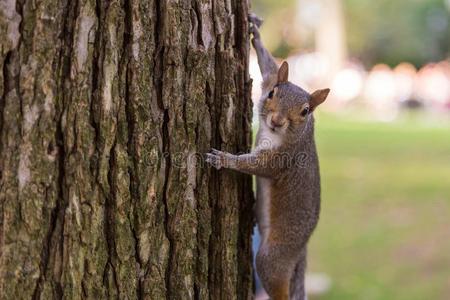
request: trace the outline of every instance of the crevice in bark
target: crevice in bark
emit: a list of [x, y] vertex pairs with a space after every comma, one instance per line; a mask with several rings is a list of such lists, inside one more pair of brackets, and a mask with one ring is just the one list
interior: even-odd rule
[[[189, 133], [187, 121], [188, 120], [187, 115], [187, 110], [186, 112], [187, 107], [187, 103], [189, 100], [186, 96], [183, 100], [182, 109], [182, 114], [184, 122], [183, 121], [184, 132], [187, 140], [188, 136]], [[186, 81], [184, 81], [184, 88], [186, 91]], [[187, 77], [190, 75], [186, 75]]]
[[[88, 299], [88, 294], [86, 286], [86, 276], [87, 272], [88, 271], [84, 270], [83, 275], [81, 282], [81, 287], [82, 291], [83, 299]], [[88, 262], [86, 259], [84, 262], [85, 266], [86, 264], [87, 266]]]
[[165, 174], [163, 185], [162, 197], [161, 201], [164, 208], [165, 215], [164, 224], [165, 234], [169, 244], [168, 263], [165, 275], [165, 280], [166, 298], [170, 299], [172, 294], [171, 287], [171, 275], [174, 253], [174, 245], [170, 227], [170, 215], [168, 206], [167, 191], [171, 164], [169, 136], [169, 112], [163, 100], [162, 94], [163, 86], [164, 45], [164, 26], [163, 19], [165, 5], [159, 1], [155, 1], [155, 29], [154, 34], [156, 47], [153, 59], [154, 73], [153, 80], [153, 84], [155, 88], [156, 99], [159, 108], [163, 114], [161, 129], [162, 133], [162, 147], [161, 160], [164, 160]]
[[[58, 201], [55, 206], [51, 212], [51, 215], [49, 229], [45, 238], [42, 249], [41, 254], [40, 271], [40, 275], [38, 279], [34, 290], [32, 299], [40, 299], [42, 285], [45, 280], [48, 262], [49, 261], [51, 246], [51, 242], [53, 234], [57, 225], [58, 214], [60, 211], [60, 202]], [[59, 180], [61, 178], [58, 178], [58, 182]]]
[[[3, 64], [3, 68], [2, 72], [3, 76], [3, 94], [0, 99], [0, 138], [2, 137], [3, 131], [4, 115], [4, 111], [6, 103], [6, 97], [12, 88], [12, 83], [13, 79], [8, 69], [11, 62], [12, 51], [6, 52], [6, 55]], [[2, 166], [3, 162], [0, 162], [0, 181], [2, 178], [3, 170]], [[2, 153], [4, 143], [0, 143], [0, 153]], [[0, 257], [2, 252], [0, 248]], [[1, 247], [1, 242], [0, 245]]]
[[[215, 131], [215, 112], [213, 108], [213, 99], [214, 93], [209, 82], [210, 81], [206, 81], [205, 92], [205, 101], [211, 120], [211, 132]], [[218, 181], [215, 172], [208, 171], [210, 176], [208, 190], [209, 188], [209, 205], [211, 208], [211, 231], [214, 232], [214, 224], [213, 220], [214, 208], [214, 204], [213, 199], [216, 199], [216, 195], [214, 192], [215, 185], [213, 184]], [[214, 249], [212, 240], [214, 237], [210, 235], [208, 243], [208, 261], [213, 262]], [[208, 290], [212, 291], [213, 287], [213, 270], [208, 263], [208, 279], [207, 277]], [[213, 143], [212, 147], [216, 147], [215, 141], [211, 140], [210, 143]]]
[[137, 291], [136, 291], [138, 299], [143, 299], [143, 288], [142, 284], [143, 284], [141, 276], [141, 272], [143, 271], [142, 262], [140, 259], [139, 254], [139, 240], [135, 230], [130, 220], [129, 226], [130, 224], [130, 229], [133, 235], [135, 251], [135, 259], [138, 265], [138, 268], [136, 273], [137, 277]]
[[[60, 252], [60, 260], [63, 265], [64, 241], [65, 243], [64, 231], [66, 210], [68, 206], [68, 201], [66, 193], [66, 159], [71, 149], [66, 149], [65, 140], [65, 125], [63, 122], [64, 107], [72, 100], [72, 91], [65, 88], [65, 84], [70, 80], [70, 73], [72, 66], [72, 61], [71, 59], [73, 51], [75, 25], [79, 11], [79, 1], [68, 1], [68, 14], [64, 22], [63, 29], [63, 38], [67, 36], [65, 45], [64, 42], [62, 47], [65, 47], [67, 52], [65, 59], [65, 63], [66, 67], [61, 79], [62, 93], [62, 108], [58, 117], [58, 123], [56, 134], [56, 140], [60, 143], [58, 146], [60, 151], [58, 151], [59, 156], [58, 189], [58, 195], [57, 200], [60, 206], [59, 219], [61, 224], [59, 227], [59, 237], [58, 239]], [[58, 299], [62, 299], [64, 294], [63, 284], [61, 282], [61, 277], [63, 273], [62, 271], [54, 282], [56, 289], [55, 291]]]
[[[127, 123], [127, 130], [128, 138], [126, 148], [128, 158], [130, 162], [127, 169], [129, 176], [129, 188], [132, 210], [134, 220], [137, 219], [135, 202], [139, 197], [137, 185], [138, 185], [138, 178], [136, 178], [135, 171], [137, 168], [137, 164], [135, 158], [135, 153], [133, 144], [134, 128], [135, 128], [132, 107], [132, 99], [130, 93], [130, 87], [132, 80], [132, 70], [128, 69], [128, 63], [126, 69], [125, 94], [124, 98], [125, 106], [125, 116]], [[138, 265], [138, 270], [137, 274], [138, 278], [137, 293], [139, 299], [143, 298], [143, 293], [142, 280], [140, 273], [143, 268], [143, 263], [140, 258], [139, 251], [139, 240], [134, 223], [130, 215], [129, 218], [130, 228], [133, 235], [135, 250], [135, 258]]]
[[137, 264], [136, 276], [137, 278], [136, 294], [138, 299], [143, 299], [143, 281], [141, 277], [141, 273], [144, 269], [143, 263], [140, 258], [139, 251], [139, 239], [134, 226], [133, 219], [137, 218], [135, 214], [135, 201], [139, 197], [136, 186], [138, 183], [134, 171], [137, 167], [135, 160], [135, 154], [133, 146], [134, 126], [133, 112], [131, 111], [132, 107], [132, 99], [130, 93], [131, 86], [133, 78], [133, 74], [129, 67], [131, 57], [130, 54], [130, 50], [133, 40], [133, 30], [132, 1], [125, 1], [123, 4], [123, 9], [125, 13], [125, 17], [124, 19], [125, 25], [122, 50], [123, 48], [124, 52], [121, 58], [119, 69], [124, 75], [120, 74], [119, 79], [125, 78], [123, 103], [125, 107], [125, 116], [127, 124], [127, 141], [126, 148], [128, 160], [130, 161], [127, 170], [129, 177], [129, 185], [128, 189], [130, 194], [130, 214], [127, 216], [134, 243], [134, 257]]
[[[221, 119], [220, 112], [221, 114], [223, 108], [222, 85], [224, 81], [222, 61], [222, 53], [220, 47], [220, 36], [217, 36], [216, 44], [215, 45], [214, 84], [213, 97], [216, 101], [211, 107], [212, 130], [214, 138], [211, 142], [212, 142], [214, 148], [218, 149], [222, 149], [222, 139], [219, 126]], [[209, 280], [211, 284], [211, 292], [216, 296], [221, 296], [221, 290], [214, 285], [215, 282], [221, 282], [223, 276], [221, 268], [213, 267], [217, 264], [221, 264], [218, 257], [222, 257], [222, 250], [219, 246], [218, 241], [221, 241], [221, 236], [214, 235], [210, 243], [209, 256], [210, 265], [208, 266], [210, 271], [209, 276]], [[217, 201], [210, 203], [211, 209], [211, 231], [218, 233], [222, 232], [221, 223], [216, 220], [220, 220], [220, 216], [221, 212], [219, 208], [219, 204]], [[211, 172], [210, 182], [213, 184], [210, 187], [211, 194], [210, 199], [220, 199], [221, 189], [220, 181], [222, 175], [215, 171]], [[217, 99], [219, 99], [219, 105], [217, 105]]]
[[153, 69], [154, 73], [153, 80], [153, 85], [155, 89], [157, 103], [160, 110], [165, 110], [164, 103], [162, 97], [163, 82], [162, 81], [163, 66], [164, 52], [163, 36], [164, 34], [163, 30], [164, 30], [162, 21], [160, 17], [163, 13], [160, 1], [155, 1], [155, 8], [156, 12], [155, 17], [155, 23], [153, 36], [155, 37], [155, 48], [153, 60]]
[[[215, 1], [211, 1], [211, 5], [212, 21], [213, 31], [212, 31], [216, 36], [217, 32], [215, 16], [216, 12], [215, 7]], [[217, 36], [216, 37], [217, 39]]]
[[19, 25], [19, 37], [16, 49], [20, 49], [21, 43], [22, 43], [23, 35], [24, 18], [23, 13], [23, 8], [26, 1], [27, 0], [18, 0], [16, 3], [16, 10], [19, 15], [20, 15], [21, 19]]
[[[136, 175], [136, 171], [138, 168], [138, 163], [136, 160], [136, 153], [134, 145], [135, 127], [135, 114], [132, 95], [130, 91], [133, 83], [133, 71], [130, 67], [130, 56], [128, 55], [125, 68], [125, 80], [124, 95], [125, 115], [127, 126], [127, 138], [126, 149], [129, 162], [127, 169], [129, 177], [129, 189], [131, 205], [131, 215], [128, 217], [130, 229], [133, 235], [135, 252], [135, 259], [138, 265], [137, 276], [138, 281], [136, 293], [139, 299], [143, 299], [144, 290], [142, 285], [144, 276], [141, 276], [141, 273], [145, 268], [139, 254], [139, 238], [135, 228], [137, 219], [136, 202], [139, 198], [139, 179]], [[128, 48], [132, 40], [132, 11], [131, 2], [128, 2], [128, 5], [125, 5], [125, 15], [126, 25], [125, 30], [129, 33], [123, 41], [127, 40]]]
[[[101, 0], [95, 0], [95, 11], [98, 24], [97, 29], [95, 36], [93, 48], [92, 67], [91, 86], [91, 97], [89, 117], [90, 124], [94, 131], [94, 144], [96, 148], [96, 154], [98, 151], [98, 138], [100, 135], [100, 131], [96, 117], [96, 109], [100, 101], [99, 97], [98, 85], [101, 80], [100, 64], [103, 60], [104, 52], [104, 47], [101, 46], [103, 26], [104, 22], [102, 18], [101, 4]], [[92, 167], [94, 173], [97, 168], [97, 159], [92, 159], [94, 165]]]
[[[61, 262], [62, 260], [63, 253], [64, 235], [65, 209], [66, 205], [64, 200], [65, 198], [64, 194], [65, 176], [65, 160], [66, 154], [64, 146], [64, 137], [60, 125], [57, 129], [56, 136], [56, 140], [62, 143], [59, 147], [60, 151], [57, 153], [59, 154], [58, 159], [58, 175], [57, 179], [58, 187], [58, 196], [56, 205], [58, 209], [55, 221], [55, 228], [54, 226], [50, 235], [50, 243], [58, 222], [58, 215], [61, 223], [60, 227], [59, 242], [60, 245], [59, 248], [61, 252]], [[61, 278], [57, 278], [55, 282], [55, 292], [60, 300], [63, 298], [63, 287], [61, 283]], [[44, 270], [47, 271], [48, 260], [48, 256]], [[61, 124], [61, 121], [58, 123]], [[47, 254], [50, 255], [50, 253]], [[61, 274], [58, 275], [61, 276]]]
[[[194, 291], [194, 300], [199, 300], [201, 296], [198, 281], [202, 280], [201, 275], [202, 272], [201, 267], [201, 251], [200, 247], [204, 247], [205, 245], [201, 240], [203, 233], [199, 230], [196, 236], [196, 245], [195, 252], [196, 256], [195, 263], [195, 277], [193, 289]], [[199, 146], [199, 124], [197, 124], [195, 128], [195, 144]], [[199, 188], [200, 184], [196, 184], [194, 191], [195, 199], [199, 199], [201, 197]], [[203, 209], [198, 204], [196, 212], [197, 219], [200, 220], [201, 218], [201, 212]], [[199, 177], [197, 182], [204, 182], [204, 177], [206, 173], [202, 171], [203, 172], [199, 172]], [[203, 159], [200, 160], [201, 163], [200, 168], [205, 168], [206, 166]]]
[[202, 35], [202, 25], [203, 27], [202, 20], [202, 15], [201, 10], [200, 10], [198, 1], [193, 1], [193, 3], [192, 7], [196, 18], [197, 24], [197, 30], [196, 41], [198, 45], [204, 46]]
[[[19, 66], [21, 62], [19, 56], [19, 51], [21, 44], [23, 36], [24, 24], [24, 20], [23, 9], [25, 4], [25, 0], [20, 0], [16, 2], [16, 11], [20, 16], [21, 20], [19, 24], [19, 34], [20, 36], [17, 44], [16, 49], [13, 49], [12, 54], [12, 59], [17, 65], [16, 69], [18, 74], [15, 74], [14, 80], [12, 81], [15, 85], [16, 93], [19, 100], [20, 111], [21, 115], [21, 121], [23, 118], [23, 102], [20, 83], [20, 76], [21, 70], [20, 66]], [[19, 125], [21, 127], [19, 131], [22, 139], [23, 132], [22, 127], [22, 122], [20, 122]], [[20, 203], [19, 206], [20, 208]]]
[[115, 165], [115, 159], [116, 161], [115, 153], [116, 141], [114, 141], [113, 145], [110, 151], [109, 165], [107, 178], [108, 176], [109, 193], [105, 199], [105, 221], [104, 219], [105, 229], [104, 227], [108, 251], [108, 259], [107, 264], [110, 265], [117, 294], [117, 297], [120, 297], [120, 286], [118, 281], [115, 263], [117, 259], [116, 244], [115, 236], [116, 236], [114, 220], [115, 220], [116, 202], [116, 192], [115, 188], [116, 184], [114, 179]]
[[[112, 294], [108, 284], [109, 280], [108, 276], [110, 267], [112, 270], [112, 266], [109, 260], [109, 258], [107, 262], [105, 265], [103, 272], [103, 284], [105, 288], [107, 297], [105, 298], [109, 299], [116, 298], [116, 299], [120, 299], [117, 294], [116, 297], [112, 297], [115, 296]], [[117, 292], [117, 289], [116, 290]]]
[[169, 135], [168, 128], [169, 116], [167, 108], [164, 112], [164, 116], [162, 128], [163, 134], [162, 138], [163, 142], [163, 159], [165, 159], [165, 178], [163, 187], [162, 200], [164, 206], [165, 212], [165, 218], [164, 223], [166, 236], [169, 242], [168, 265], [166, 271], [165, 277], [166, 283], [166, 295], [167, 299], [171, 299], [171, 295], [172, 291], [171, 286], [171, 279], [172, 269], [174, 254], [174, 245], [173, 238], [171, 233], [170, 224], [170, 213], [168, 207], [167, 191], [169, 174], [170, 174], [171, 163], [170, 150]]

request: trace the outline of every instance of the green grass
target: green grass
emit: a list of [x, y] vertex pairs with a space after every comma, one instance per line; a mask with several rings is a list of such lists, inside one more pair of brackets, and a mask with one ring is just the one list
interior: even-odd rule
[[418, 118], [408, 118], [390, 123], [385, 123], [351, 120], [323, 114], [317, 117], [316, 128], [316, 139], [320, 157], [322, 184], [322, 206], [321, 219], [309, 245], [309, 262], [308, 271], [325, 273], [332, 279], [332, 287], [327, 293], [312, 298], [321, 300], [350, 299], [392, 299], [399, 300], [450, 299], [450, 126], [436, 126], [425, 122]]

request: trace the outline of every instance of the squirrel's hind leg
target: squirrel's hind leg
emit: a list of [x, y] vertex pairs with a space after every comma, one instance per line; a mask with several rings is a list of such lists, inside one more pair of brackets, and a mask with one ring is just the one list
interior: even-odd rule
[[289, 300], [290, 282], [292, 276], [298, 259], [297, 255], [294, 254], [296, 251], [288, 245], [284, 245], [280, 244], [276, 245], [263, 244], [258, 251], [256, 258], [256, 266], [257, 272], [262, 282], [262, 284], [272, 300]]
[[306, 247], [304, 247], [300, 253], [300, 257], [295, 267], [295, 270], [290, 281], [290, 300], [303, 300], [307, 299], [305, 291], [305, 281], [306, 259]]

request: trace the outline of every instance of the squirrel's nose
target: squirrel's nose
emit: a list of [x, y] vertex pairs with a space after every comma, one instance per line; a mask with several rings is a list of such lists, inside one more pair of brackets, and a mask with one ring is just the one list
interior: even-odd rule
[[284, 117], [283, 119], [279, 114], [273, 114], [271, 118], [271, 122], [274, 127], [282, 127], [285, 123]]

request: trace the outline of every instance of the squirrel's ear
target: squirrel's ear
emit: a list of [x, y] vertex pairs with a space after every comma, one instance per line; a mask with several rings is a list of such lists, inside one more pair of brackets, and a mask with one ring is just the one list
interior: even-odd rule
[[283, 83], [288, 81], [288, 78], [289, 68], [288, 64], [285, 60], [280, 67], [278, 71], [278, 78], [277, 83]]
[[310, 95], [310, 111], [312, 111], [319, 105], [324, 102], [328, 95], [330, 91], [330, 89], [326, 88], [328, 89], [323, 89], [317, 90]]

